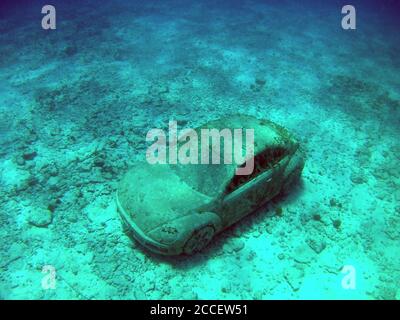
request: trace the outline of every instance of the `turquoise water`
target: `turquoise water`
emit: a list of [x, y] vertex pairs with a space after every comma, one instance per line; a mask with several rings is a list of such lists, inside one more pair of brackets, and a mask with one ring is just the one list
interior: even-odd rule
[[[400, 73], [398, 12], [393, 1], [375, 2], [353, 1], [357, 14], [357, 30], [344, 30], [341, 26], [341, 1], [199, 1], [84, 1], [78, 5], [72, 1], [53, 1], [57, 14], [57, 30], [41, 29], [41, 0], [0, 5], [0, 174], [0, 267], [0, 299], [400, 299]], [[301, 182], [289, 195], [275, 200], [220, 235], [202, 252], [192, 257], [163, 258], [148, 253], [123, 233], [114, 200], [117, 183], [128, 168], [145, 154], [145, 133], [151, 128], [165, 128], [171, 118], [182, 127], [195, 127], [209, 120], [237, 112], [270, 119], [286, 127], [296, 134], [308, 155]], [[348, 270], [354, 271], [354, 286], [349, 288], [342, 284]]]

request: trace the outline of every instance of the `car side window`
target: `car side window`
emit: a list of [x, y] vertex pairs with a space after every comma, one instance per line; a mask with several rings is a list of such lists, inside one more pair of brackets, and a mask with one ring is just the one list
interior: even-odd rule
[[281, 147], [277, 147], [273, 148], [268, 148], [264, 150], [258, 154], [254, 157], [254, 169], [251, 175], [235, 175], [228, 185], [227, 185], [225, 193], [228, 194], [234, 191], [246, 183], [252, 180], [260, 174], [273, 168], [286, 154], [286, 150]]

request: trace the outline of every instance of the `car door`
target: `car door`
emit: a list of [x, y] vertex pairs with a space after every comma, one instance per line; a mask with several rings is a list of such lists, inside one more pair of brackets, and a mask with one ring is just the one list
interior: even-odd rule
[[230, 183], [227, 187], [221, 202], [221, 210], [223, 223], [227, 226], [239, 220], [239, 219], [255, 210], [271, 199], [280, 192], [283, 183], [284, 171], [289, 162], [289, 158], [287, 150], [280, 148], [267, 148], [254, 157], [254, 169], [252, 174], [247, 176], [234, 176]]

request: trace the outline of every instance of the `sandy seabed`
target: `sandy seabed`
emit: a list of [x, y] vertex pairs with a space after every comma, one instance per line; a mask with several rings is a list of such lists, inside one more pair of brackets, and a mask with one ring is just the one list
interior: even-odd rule
[[[213, 1], [190, 3], [183, 1], [132, 3], [115, 1], [98, 6], [85, 0], [79, 8], [64, 4], [57, 5], [57, 30], [45, 32], [29, 13], [38, 11], [35, 6], [20, 13], [23, 23], [12, 14], [0, 20], [0, 145], [0, 257], [0, 297], [4, 299], [336, 299], [400, 299], [400, 81], [399, 34], [389, 20], [382, 24], [380, 12], [363, 10], [356, 31], [344, 31], [340, 26], [340, 7], [329, 5], [310, 8], [284, 1], [268, 4], [255, 1], [244, 1], [229, 5]], [[301, 183], [287, 196], [277, 199], [220, 235], [203, 252], [192, 257], [164, 258], [149, 254], [124, 234], [115, 208], [114, 195], [118, 181], [130, 166], [145, 154], [145, 135], [150, 128], [165, 128], [173, 118], [182, 127], [195, 127], [209, 120], [237, 112], [273, 120], [294, 132], [306, 150], [307, 160]], [[349, 265], [356, 269], [356, 289], [347, 291], [342, 287], [343, 267]], [[44, 290], [42, 268], [46, 265], [54, 266], [56, 273], [56, 290]]]

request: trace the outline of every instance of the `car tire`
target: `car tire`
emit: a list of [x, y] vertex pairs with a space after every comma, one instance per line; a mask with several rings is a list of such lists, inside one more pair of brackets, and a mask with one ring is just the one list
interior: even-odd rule
[[290, 193], [291, 189], [293, 189], [295, 185], [299, 182], [300, 178], [299, 173], [295, 172], [293, 173], [291, 173], [287, 178], [287, 179], [282, 187], [281, 192], [281, 194], [286, 195]]
[[215, 228], [211, 225], [207, 225], [195, 230], [190, 236], [186, 242], [183, 249], [183, 253], [188, 254], [186, 255], [191, 255], [200, 251], [209, 244], [215, 233]]
[[300, 179], [302, 171], [303, 171], [305, 161], [304, 159], [304, 155], [303, 151], [298, 151], [298, 152], [290, 162], [285, 170], [285, 180], [283, 185], [281, 189], [281, 194], [288, 194], [295, 184], [297, 184]]

